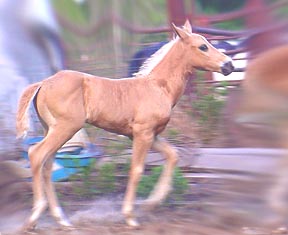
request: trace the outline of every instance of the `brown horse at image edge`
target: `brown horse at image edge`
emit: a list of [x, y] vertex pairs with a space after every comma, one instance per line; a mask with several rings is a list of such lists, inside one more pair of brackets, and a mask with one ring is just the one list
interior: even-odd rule
[[267, 183], [268, 186], [264, 195], [261, 195], [271, 210], [270, 217], [263, 224], [278, 230], [278, 234], [288, 234], [287, 222], [288, 210], [287, 204], [288, 166], [287, 144], [288, 128], [288, 108], [287, 104], [288, 98], [288, 68], [287, 64], [288, 58], [288, 43], [282, 45], [278, 45], [259, 54], [255, 59], [251, 60], [246, 69], [245, 77], [241, 86], [242, 90], [239, 94], [239, 100], [236, 106], [234, 118], [238, 125], [247, 128], [256, 132], [260, 130], [262, 135], [265, 133], [269, 138], [270, 142], [276, 142], [278, 146], [285, 150], [279, 158], [275, 158], [275, 169], [272, 168], [269, 176], [272, 180], [271, 186]]
[[187, 20], [182, 28], [172, 25], [177, 36], [161, 48], [145, 62], [140, 70], [133, 78], [113, 79], [104, 78], [74, 71], [62, 71], [41, 82], [31, 85], [25, 90], [20, 99], [17, 116], [17, 131], [18, 137], [25, 135], [29, 128], [28, 112], [30, 102], [33, 102], [36, 111], [45, 131], [45, 137], [41, 142], [29, 148], [29, 155], [33, 178], [33, 186], [34, 200], [32, 213], [24, 225], [24, 230], [29, 230], [34, 228], [39, 217], [49, 206], [52, 215], [61, 226], [72, 227], [59, 205], [51, 179], [51, 173], [54, 156], [59, 148], [87, 123], [114, 133], [124, 135], [133, 140], [132, 146], [133, 150], [129, 178], [122, 209], [127, 224], [134, 227], [139, 225], [134, 215], [134, 204], [137, 186], [144, 168], [144, 162], [147, 152], [151, 148], [161, 153], [166, 159], [166, 164], [158, 182], [146, 202], [151, 207], [160, 203], [164, 200], [171, 189], [173, 171], [178, 159], [177, 152], [165, 141], [157, 136], [164, 130], [170, 118], [171, 111], [183, 93], [190, 73], [197, 69], [219, 72], [228, 75], [233, 71], [232, 60], [212, 46], [203, 36], [192, 33], [191, 25]]

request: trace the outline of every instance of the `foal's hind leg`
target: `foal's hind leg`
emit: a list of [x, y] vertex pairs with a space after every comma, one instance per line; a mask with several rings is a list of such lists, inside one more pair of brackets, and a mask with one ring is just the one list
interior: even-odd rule
[[[71, 123], [63, 123], [61, 126], [58, 122], [58, 125], [53, 126], [48, 132], [47, 136], [39, 143], [35, 146], [32, 146], [29, 150], [30, 163], [31, 165], [33, 176], [33, 182], [34, 204], [31, 216], [26, 223], [24, 229], [27, 230], [34, 228], [38, 219], [47, 207], [46, 199], [44, 193], [45, 188], [46, 192], [52, 213], [57, 218], [57, 222], [62, 225], [66, 226], [70, 226], [60, 208], [54, 189], [52, 185], [50, 176], [51, 176], [52, 165], [53, 157], [56, 152], [66, 141], [70, 139], [73, 135], [80, 128], [66, 128], [72, 126]], [[46, 163], [48, 164], [46, 167], [46, 171], [44, 175], [42, 173]], [[43, 177], [45, 180], [43, 183]]]
[[47, 160], [45, 164], [44, 169], [43, 175], [45, 186], [46, 195], [49, 203], [50, 210], [52, 215], [61, 226], [68, 227], [72, 227], [72, 225], [66, 217], [62, 210], [62, 209], [59, 205], [58, 199], [55, 193], [54, 185], [51, 181], [52, 170], [54, 157], [53, 156]]
[[30, 217], [26, 222], [24, 225], [23, 230], [27, 230], [34, 229], [35, 226], [37, 221], [41, 214], [45, 211], [47, 207], [47, 203], [44, 191], [44, 188], [42, 174], [42, 169], [45, 156], [41, 155], [37, 157], [39, 148], [41, 148], [41, 144], [42, 142], [30, 147], [28, 153], [29, 155], [31, 168], [33, 176], [33, 206], [32, 213]]
[[163, 171], [158, 181], [153, 190], [148, 198], [145, 202], [145, 205], [151, 208], [161, 203], [166, 197], [171, 190], [172, 188], [172, 177], [174, 170], [175, 167], [178, 161], [178, 155], [176, 151], [170, 144], [165, 141], [160, 139], [161, 138], [155, 138], [155, 140], [151, 148], [157, 151], [158, 151], [162, 154], [163, 154], [167, 161], [164, 167]]

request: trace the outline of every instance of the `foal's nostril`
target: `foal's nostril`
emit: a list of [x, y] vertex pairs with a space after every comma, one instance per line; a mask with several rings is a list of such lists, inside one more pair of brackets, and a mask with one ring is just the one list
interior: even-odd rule
[[226, 76], [230, 74], [234, 71], [234, 67], [231, 61], [229, 61], [225, 63], [221, 66], [221, 70], [222, 74]]

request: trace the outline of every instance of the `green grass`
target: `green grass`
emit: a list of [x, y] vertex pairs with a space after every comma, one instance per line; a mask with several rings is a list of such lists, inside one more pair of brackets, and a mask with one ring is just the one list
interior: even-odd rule
[[192, 105], [192, 110], [191, 115], [196, 121], [198, 125], [198, 133], [199, 137], [204, 144], [209, 144], [215, 137], [219, 131], [219, 122], [222, 114], [222, 110], [225, 104], [225, 98], [227, 95], [227, 83], [223, 82], [221, 89], [216, 88], [212, 85], [206, 84], [202, 82], [205, 80], [201, 78], [201, 73], [195, 88], [196, 98], [192, 102], [191, 107]]
[[[153, 189], [159, 178], [163, 170], [163, 166], [159, 166], [153, 168], [150, 175], [144, 175], [139, 183], [138, 187], [137, 192], [140, 197], [147, 197]], [[169, 196], [169, 198], [171, 198], [175, 200], [181, 200], [183, 195], [188, 189], [189, 186], [187, 180], [186, 180], [181, 172], [180, 168], [176, 168], [173, 175], [173, 190]]]

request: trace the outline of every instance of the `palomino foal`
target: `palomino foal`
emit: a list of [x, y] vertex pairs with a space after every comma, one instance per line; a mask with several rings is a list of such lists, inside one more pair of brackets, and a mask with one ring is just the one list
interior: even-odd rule
[[163, 201], [171, 188], [171, 177], [178, 158], [175, 150], [166, 142], [156, 136], [164, 130], [168, 122], [173, 108], [183, 93], [189, 74], [196, 68], [223, 73], [227, 75], [232, 72], [233, 68], [231, 59], [213, 47], [204, 37], [192, 33], [191, 26], [187, 20], [182, 29], [173, 25], [177, 37], [165, 45], [144, 63], [143, 67], [133, 78], [115, 79], [104, 78], [73, 71], [62, 71], [43, 81], [29, 86], [24, 92], [20, 100], [17, 116], [17, 126], [18, 136], [24, 135], [28, 129], [28, 111], [29, 103], [33, 101], [36, 110], [46, 134], [43, 140], [29, 149], [29, 154], [33, 176], [34, 206], [30, 217], [25, 225], [25, 229], [32, 229], [40, 216], [47, 207], [46, 196], [52, 213], [60, 225], [71, 226], [59, 205], [51, 179], [51, 169], [54, 155], [59, 148], [87, 123], [112, 132], [127, 136], [133, 140], [133, 150], [131, 168], [122, 211], [128, 225], [134, 226], [138, 225], [133, 213], [135, 196], [137, 185], [143, 171], [144, 163], [147, 152], [151, 147], [163, 154], [167, 161], [159, 181], [147, 201], [148, 205], [155, 205]]

